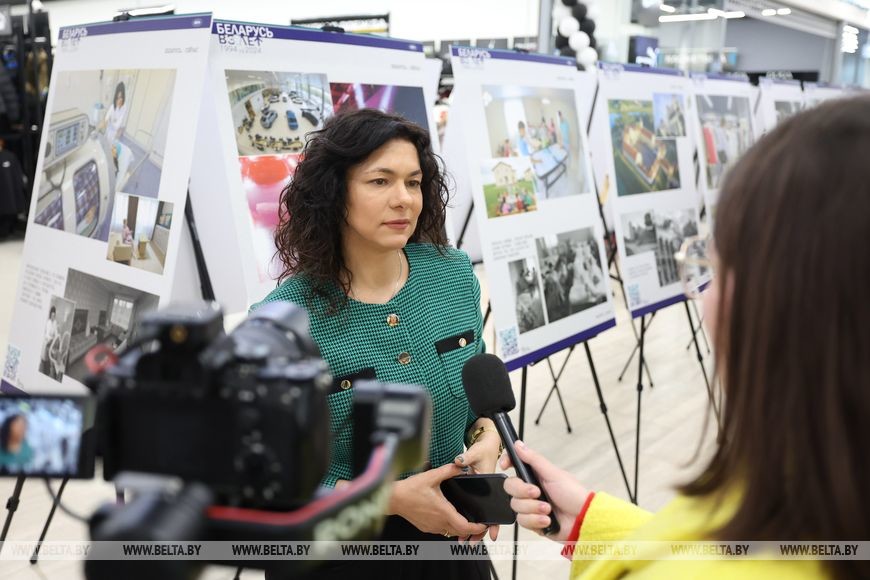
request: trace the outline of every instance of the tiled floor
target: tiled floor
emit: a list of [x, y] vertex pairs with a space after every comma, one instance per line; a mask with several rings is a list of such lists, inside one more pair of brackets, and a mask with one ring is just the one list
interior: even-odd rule
[[[639, 504], [654, 511], [673, 498], [672, 486], [699, 468], [698, 462], [687, 465], [700, 446], [701, 458], [709, 455], [715, 438], [710, 434], [700, 443], [708, 401], [695, 353], [686, 349], [690, 336], [684, 309], [678, 305], [659, 312], [648, 333], [645, 352], [655, 387], [643, 391], [642, 432], [640, 451]], [[529, 369], [525, 441], [579, 477], [588, 487], [624, 498], [628, 497], [599, 407], [584, 351], [576, 348], [568, 363], [559, 386], [573, 430], [569, 434], [554, 397], [537, 426], [534, 421], [551, 385], [546, 363]], [[617, 326], [589, 342], [622, 456], [633, 481], [636, 404], [636, 365], [632, 365], [623, 382], [616, 379], [635, 343], [627, 313], [620, 304]], [[29, 480], [24, 487], [21, 506], [10, 529], [9, 540], [36, 540], [51, 504], [43, 483]], [[0, 242], [0, 353], [4, 353], [17, 283], [22, 242]], [[78, 580], [84, 577], [80, 563], [55, 561], [31, 565], [25, 561], [9, 561], [0, 565], [0, 580]], [[97, 506], [114, 498], [112, 486], [102, 481], [70, 482], [64, 495], [69, 506], [82, 515], [91, 513]], [[569, 562], [557, 556], [558, 548], [553, 544], [553, 560], [519, 562], [518, 577], [522, 579], [548, 578], [555, 580], [568, 577]], [[87, 539], [86, 526], [58, 512], [47, 539]], [[213, 566], [206, 569], [204, 579], [227, 580], [233, 579], [234, 569]], [[13, 489], [13, 479], [0, 480], [0, 507]], [[510, 562], [498, 562], [495, 567], [501, 579], [510, 578]], [[263, 578], [261, 572], [245, 571], [242, 579]], [[566, 354], [553, 356], [553, 365], [559, 369]], [[520, 540], [535, 540], [536, 536], [521, 529]], [[515, 390], [519, 396], [519, 371], [512, 374]], [[499, 537], [512, 538], [512, 528], [503, 528]], [[519, 426], [518, 413], [513, 412], [513, 421]]]

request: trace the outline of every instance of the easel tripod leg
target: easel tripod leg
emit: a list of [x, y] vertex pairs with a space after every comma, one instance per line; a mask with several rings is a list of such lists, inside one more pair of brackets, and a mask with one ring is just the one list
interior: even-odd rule
[[646, 316], [641, 316], [641, 327], [639, 341], [639, 356], [638, 371], [637, 394], [636, 434], [635, 457], [634, 492], [632, 499], [633, 503], [637, 505], [638, 501], [639, 479], [639, 463], [641, 415], [641, 408], [643, 385], [644, 353], [644, 344], [646, 328]]
[[17, 509], [20, 502], [20, 496], [25, 478], [24, 476], [18, 476], [12, 495], [8, 499], [6, 504], [7, 514], [2, 530], [0, 533], [0, 552], [2, 552], [3, 542], [5, 542], [14, 514]]
[[42, 544], [45, 539], [47, 532], [57, 508], [61, 500], [62, 495], [69, 478], [64, 478], [53, 501], [52, 505], [36, 546], [30, 560], [30, 564], [36, 564], [38, 560], [38, 555]]
[[695, 333], [695, 329], [690, 312], [688, 301], [684, 301], [685, 309], [692, 333], [692, 340], [694, 344], [698, 362], [699, 363], [709, 399], [713, 408], [718, 427], [721, 429], [720, 412], [707, 374], [698, 340]]

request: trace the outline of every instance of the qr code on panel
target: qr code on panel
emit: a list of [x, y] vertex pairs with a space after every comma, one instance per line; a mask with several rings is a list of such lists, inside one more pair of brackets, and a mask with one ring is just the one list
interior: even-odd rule
[[502, 353], [503, 357], [507, 357], [515, 355], [519, 353], [517, 327], [513, 327], [499, 332], [499, 336], [502, 349]]
[[17, 382], [17, 376], [21, 355], [21, 350], [13, 345], [8, 345], [3, 374], [3, 378], [13, 382]]
[[637, 304], [641, 301], [639, 284], [632, 284], [628, 286], [629, 304], [633, 305]]

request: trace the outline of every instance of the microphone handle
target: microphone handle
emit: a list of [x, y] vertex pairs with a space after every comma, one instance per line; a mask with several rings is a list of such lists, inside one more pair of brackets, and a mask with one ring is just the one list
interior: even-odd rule
[[525, 482], [534, 485], [539, 488], [540, 492], [539, 500], [551, 504], [550, 520], [551, 524], [542, 530], [545, 535], [554, 535], [560, 531], [560, 526], [555, 516], [555, 510], [546, 493], [530, 466], [522, 461], [517, 455], [514, 443], [519, 438], [507, 413], [497, 411], [492, 417], [503, 443], [519, 478]]

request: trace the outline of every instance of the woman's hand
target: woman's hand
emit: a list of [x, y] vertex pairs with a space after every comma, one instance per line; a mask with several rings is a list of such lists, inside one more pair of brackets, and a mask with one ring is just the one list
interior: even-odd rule
[[429, 470], [395, 483], [389, 504], [388, 514], [396, 514], [407, 520], [421, 531], [434, 534], [454, 536], [461, 538], [482, 535], [486, 530], [486, 525], [469, 523], [441, 493], [440, 486], [441, 482], [461, 474], [463, 469], [454, 464], [447, 464], [438, 468]]
[[[550, 524], [550, 518], [553, 514], [560, 525], [560, 532], [555, 536], [547, 536], [551, 539], [564, 542], [570, 534], [575, 520], [590, 493], [569, 473], [556, 467], [544, 457], [526, 446], [522, 441], [515, 441], [515, 447], [519, 458], [531, 467], [549, 497], [552, 505], [535, 499], [540, 496], [540, 489], [515, 477], [505, 480], [504, 490], [511, 496], [511, 507], [517, 514], [517, 521], [521, 526], [539, 533]], [[506, 454], [501, 461], [501, 468], [506, 469], [511, 467], [510, 459]]]
[[[485, 431], [478, 437], [477, 441], [462, 454], [456, 457], [454, 462], [457, 466], [470, 468], [473, 473], [494, 473], [498, 459], [501, 443], [498, 433], [489, 431]], [[489, 537], [495, 542], [499, 532], [499, 526], [489, 526]], [[468, 539], [473, 546], [485, 536], [486, 530], [482, 533], [473, 535]]]

